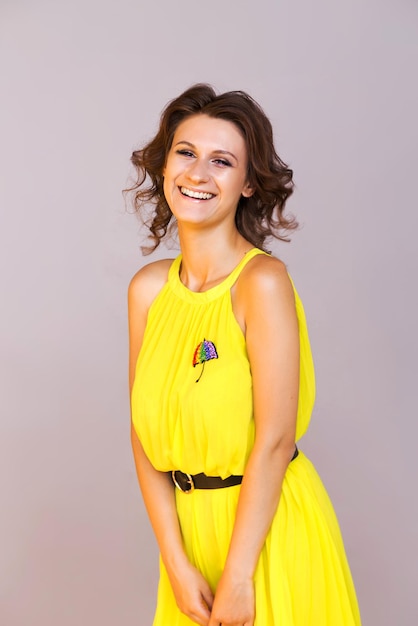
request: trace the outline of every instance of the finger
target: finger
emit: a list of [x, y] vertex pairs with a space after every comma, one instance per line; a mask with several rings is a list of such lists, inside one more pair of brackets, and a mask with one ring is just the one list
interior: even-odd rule
[[192, 622], [197, 624], [200, 626], [209, 626], [209, 622], [207, 620], [203, 621], [195, 614], [194, 613], [191, 613], [187, 614], [187, 616]]
[[205, 604], [209, 611], [210, 613], [211, 611], [213, 606], [214, 596], [212, 592], [208, 586], [208, 589], [201, 592], [202, 594], [202, 600]]
[[213, 616], [212, 615], [209, 621], [208, 626], [222, 626], [221, 622]]
[[209, 626], [210, 612], [206, 604], [202, 602], [201, 606], [198, 606], [189, 612], [188, 617], [195, 621], [200, 626]]
[[203, 619], [196, 614], [198, 613], [191, 612], [186, 614], [192, 621], [200, 626], [209, 626], [209, 622], [208, 619]]

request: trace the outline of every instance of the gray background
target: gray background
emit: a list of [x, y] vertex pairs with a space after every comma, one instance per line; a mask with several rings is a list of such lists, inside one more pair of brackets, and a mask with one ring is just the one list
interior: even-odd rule
[[129, 279], [141, 264], [139, 222], [126, 212], [120, 190], [127, 184], [130, 151], [153, 134], [163, 105], [194, 81], [211, 81], [219, 90], [246, 89], [263, 105], [274, 125], [279, 152], [294, 169], [298, 189], [288, 206], [304, 224], [290, 245], [275, 245], [274, 251], [286, 261], [306, 306], [317, 370], [318, 396], [312, 426], [302, 446], [315, 463], [332, 498], [340, 520], [366, 626], [405, 626], [417, 622], [417, 504], [416, 491], [417, 283], [417, 114], [418, 6], [414, 0], [189, 1], [91, 0], [54, 1], [4, 0], [0, 3], [1, 149], [0, 269], [1, 273], [0, 621], [3, 626], [150, 625], [157, 581], [157, 552], [137, 488], [130, 451], [127, 382], [126, 290]]

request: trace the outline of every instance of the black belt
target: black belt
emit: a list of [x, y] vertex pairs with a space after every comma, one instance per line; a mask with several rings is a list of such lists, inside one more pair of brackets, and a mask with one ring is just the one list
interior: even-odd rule
[[[192, 475], [185, 473], [179, 470], [174, 470], [169, 473], [174, 484], [178, 489], [184, 493], [190, 493], [195, 489], [216, 489], [238, 485], [242, 483], [243, 475], [232, 475], [224, 479], [217, 476], [208, 476], [203, 473]], [[295, 447], [295, 451], [291, 460], [292, 461], [298, 456], [299, 452], [297, 447]]]

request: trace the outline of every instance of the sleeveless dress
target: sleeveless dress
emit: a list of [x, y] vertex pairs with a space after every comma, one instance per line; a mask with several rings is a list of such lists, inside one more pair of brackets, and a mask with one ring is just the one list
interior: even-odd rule
[[[255, 255], [265, 253], [255, 247], [248, 252], [238, 266], [223, 282], [204, 292], [191, 292], [180, 280], [181, 254], [171, 265], [166, 283], [150, 307], [143, 343], [137, 363], [132, 396], [132, 417], [135, 430], [150, 461], [156, 469], [165, 472], [178, 469], [190, 474], [204, 473], [225, 478], [232, 474], [242, 475], [255, 440], [252, 400], [252, 381], [244, 336], [234, 316], [230, 290], [244, 267]], [[256, 605], [255, 626], [359, 626], [360, 619], [355, 592], [337, 520], [330, 501], [319, 477], [309, 459], [300, 451], [298, 457], [289, 464], [283, 483], [279, 505], [260, 555], [254, 578]], [[175, 488], [176, 505], [185, 548], [189, 559], [202, 573], [214, 592], [221, 576], [232, 532], [240, 489], [240, 485], [214, 490], [196, 490], [187, 495]], [[308, 428], [315, 395], [314, 371], [303, 306], [295, 290], [300, 339], [300, 382], [296, 440], [300, 439]], [[153, 626], [190, 626], [194, 623], [178, 610], [163, 563], [160, 558], [160, 577], [156, 612]]]

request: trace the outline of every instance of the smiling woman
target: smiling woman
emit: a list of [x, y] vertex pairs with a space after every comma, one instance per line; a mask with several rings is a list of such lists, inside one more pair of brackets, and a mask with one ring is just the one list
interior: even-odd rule
[[225, 219], [234, 224], [236, 208], [241, 197], [247, 198], [252, 195], [252, 189], [247, 181], [247, 153], [244, 139], [236, 127], [231, 122], [221, 119], [212, 118], [206, 115], [190, 116], [180, 124], [175, 132], [172, 145], [168, 153], [163, 173], [164, 179], [163, 186], [164, 196], [180, 228], [184, 222], [191, 223], [204, 221], [207, 225], [217, 223]]
[[285, 201], [292, 191], [292, 173], [274, 150], [271, 125], [259, 106], [243, 91], [218, 95], [208, 85], [196, 85], [171, 102], [163, 113], [158, 134], [145, 148], [132, 154], [138, 174], [133, 200], [138, 210], [151, 201], [156, 205], [149, 228], [155, 249], [172, 222], [177, 224], [181, 254], [175, 259], [160, 260], [142, 267], [129, 284], [130, 377], [133, 450], [140, 486], [161, 553], [160, 580], [154, 626], [360, 626], [356, 597], [336, 517], [321, 481], [312, 464], [295, 445], [308, 429], [315, 395], [315, 380], [304, 309], [284, 264], [263, 250], [268, 235], [284, 239], [286, 230], [297, 227], [295, 220], [284, 215]]
[[[168, 104], [163, 112], [158, 133], [149, 144], [133, 153], [132, 162], [137, 172], [136, 184], [128, 191], [134, 192], [133, 205], [140, 213], [149, 202], [155, 203], [155, 210], [149, 223], [153, 245], [143, 251], [150, 253], [157, 247], [171, 225], [176, 226], [173, 214], [164, 194], [164, 172], [168, 155], [173, 150], [174, 136], [185, 141], [178, 149], [187, 158], [196, 158], [193, 142], [177, 134], [183, 123], [195, 116], [221, 122], [230, 122], [233, 134], [245, 140], [247, 181], [252, 190], [252, 194], [240, 196], [236, 208], [235, 221], [237, 229], [245, 238], [256, 246], [262, 248], [266, 237], [273, 236], [287, 241], [286, 232], [298, 228], [295, 218], [283, 214], [285, 203], [293, 191], [292, 172], [280, 158], [275, 151], [271, 124], [257, 103], [247, 93], [239, 91], [217, 95], [209, 85], [196, 85]], [[221, 145], [214, 145], [218, 159], [213, 159], [220, 167], [237, 166], [235, 156]], [[151, 184], [145, 184], [148, 176]]]

